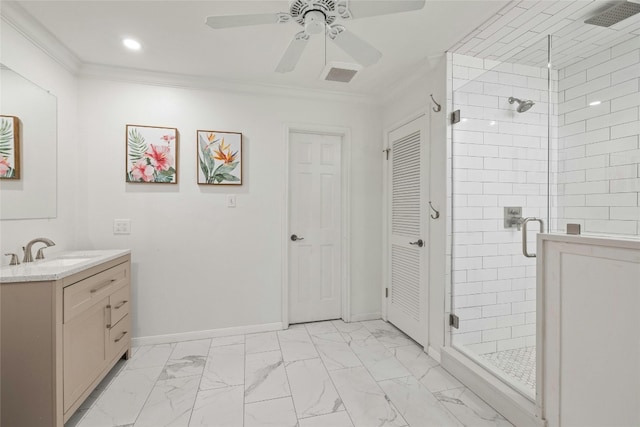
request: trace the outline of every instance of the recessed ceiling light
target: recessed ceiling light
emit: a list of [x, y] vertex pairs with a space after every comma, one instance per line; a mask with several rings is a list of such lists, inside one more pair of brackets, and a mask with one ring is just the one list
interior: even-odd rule
[[492, 126], [493, 126], [497, 123], [495, 121], [491, 121], [489, 124]]
[[596, 106], [601, 104], [601, 101], [592, 101], [594, 102], [590, 102], [589, 105], [590, 106]]
[[127, 39], [123, 39], [123, 42], [124, 46], [131, 50], [136, 50], [136, 51], [141, 49], [141, 44], [137, 41], [133, 39], [129, 38], [125, 38]]

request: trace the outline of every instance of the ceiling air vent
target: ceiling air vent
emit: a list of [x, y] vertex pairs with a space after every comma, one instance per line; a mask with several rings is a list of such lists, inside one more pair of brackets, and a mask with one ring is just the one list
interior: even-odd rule
[[349, 83], [361, 69], [361, 66], [357, 64], [334, 62], [327, 64], [320, 77], [321, 80], [338, 82], [345, 83]]

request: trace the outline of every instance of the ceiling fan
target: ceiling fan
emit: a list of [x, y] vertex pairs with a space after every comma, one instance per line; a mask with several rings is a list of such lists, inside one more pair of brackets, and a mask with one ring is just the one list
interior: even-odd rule
[[290, 0], [289, 12], [262, 14], [222, 16], [211, 16], [206, 18], [206, 24], [214, 29], [270, 24], [283, 24], [293, 21], [305, 28], [295, 35], [276, 68], [277, 72], [284, 73], [292, 71], [298, 63], [311, 35], [325, 32], [326, 37], [330, 39], [346, 53], [363, 66], [369, 66], [378, 62], [382, 55], [377, 49], [336, 22], [338, 18], [345, 20], [390, 14], [421, 9], [425, 5], [425, 0], [374, 0], [368, 1], [346, 0]]

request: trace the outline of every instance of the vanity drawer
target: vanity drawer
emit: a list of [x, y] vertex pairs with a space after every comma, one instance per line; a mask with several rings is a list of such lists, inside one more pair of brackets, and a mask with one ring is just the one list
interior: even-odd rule
[[113, 326], [120, 321], [123, 317], [129, 313], [130, 299], [130, 288], [129, 284], [127, 284], [121, 288], [117, 290], [110, 296], [110, 300], [109, 304], [111, 308], [111, 316], [110, 321]]
[[129, 283], [129, 263], [125, 263], [106, 270], [73, 284], [68, 286], [63, 289], [63, 307], [64, 323], [65, 323], [82, 313], [111, 294], [117, 289]]
[[122, 319], [109, 330], [107, 350], [108, 354], [107, 359], [112, 360], [120, 352], [129, 345], [131, 338], [131, 332], [130, 317], [126, 314]]

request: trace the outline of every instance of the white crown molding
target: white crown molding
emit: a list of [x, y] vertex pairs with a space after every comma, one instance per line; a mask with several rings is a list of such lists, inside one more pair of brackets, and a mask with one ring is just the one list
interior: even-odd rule
[[322, 90], [288, 86], [273, 85], [250, 82], [249, 83], [227, 80], [211, 77], [198, 76], [151, 71], [134, 69], [122, 67], [97, 64], [84, 63], [77, 74], [82, 78], [99, 79], [156, 86], [181, 88], [214, 90], [257, 95], [319, 100], [372, 105], [378, 102], [375, 96], [369, 95]]
[[444, 61], [446, 57], [444, 52], [440, 55], [433, 55], [426, 58], [419, 62], [415, 69], [406, 76], [398, 79], [383, 95], [381, 104], [385, 105], [395, 100], [403, 93], [422, 79], [440, 63], [440, 61]]
[[324, 90], [282, 85], [275, 85], [253, 82], [243, 82], [209, 77], [141, 70], [123, 67], [88, 63], [83, 62], [68, 48], [48, 30], [15, 1], [9, 1], [1, 0], [0, 5], [0, 16], [2, 21], [15, 29], [30, 42], [44, 52], [74, 75], [83, 78], [89, 78], [168, 87], [215, 90], [231, 92], [304, 99], [321, 100], [331, 102], [340, 102], [354, 104], [376, 105], [380, 104], [380, 96]]
[[75, 75], [79, 71], [81, 64], [80, 59], [47, 29], [34, 18], [16, 2], [4, 0], [0, 2], [0, 17], [3, 23], [12, 27], [35, 46], [39, 48], [71, 73]]

